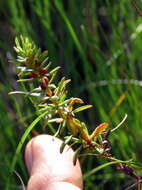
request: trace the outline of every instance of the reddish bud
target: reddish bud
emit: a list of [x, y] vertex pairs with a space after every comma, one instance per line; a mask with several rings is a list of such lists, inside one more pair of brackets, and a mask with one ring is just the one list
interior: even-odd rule
[[44, 77], [41, 81], [40, 85], [43, 90], [45, 90], [47, 87], [49, 80], [47, 77]]
[[32, 72], [30, 74], [30, 78], [37, 78], [38, 76], [36, 73]]
[[46, 72], [47, 74], [47, 69], [43, 68], [40, 68], [39, 71], [39, 75], [41, 76], [45, 76]]

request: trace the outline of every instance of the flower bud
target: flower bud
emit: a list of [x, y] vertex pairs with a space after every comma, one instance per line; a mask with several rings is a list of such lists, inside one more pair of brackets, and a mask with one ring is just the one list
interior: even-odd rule
[[49, 80], [47, 77], [43, 77], [43, 78], [40, 83], [41, 88], [44, 90], [47, 88]]
[[39, 71], [38, 71], [40, 76], [45, 76], [45, 74], [46, 74], [48, 70], [45, 68], [40, 68]]
[[38, 76], [35, 72], [31, 72], [29, 76], [31, 77], [29, 78], [37, 78]]

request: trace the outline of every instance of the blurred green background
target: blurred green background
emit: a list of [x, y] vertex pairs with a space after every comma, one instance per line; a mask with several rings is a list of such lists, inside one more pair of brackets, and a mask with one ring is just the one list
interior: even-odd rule
[[[15, 36], [23, 35], [29, 37], [39, 46], [44, 50], [48, 48], [50, 60], [55, 66], [59, 65], [62, 67], [61, 74], [73, 80], [70, 86], [70, 95], [76, 97], [80, 97], [88, 104], [93, 104], [95, 107], [86, 113], [81, 115], [82, 119], [88, 122], [89, 130], [93, 130], [100, 122], [108, 122], [111, 128], [115, 127], [123, 118], [126, 113], [128, 114], [127, 120], [120, 129], [111, 135], [112, 149], [113, 154], [119, 159], [126, 160], [133, 158], [139, 162], [142, 161], [142, 84], [142, 18], [136, 12], [130, 1], [124, 0], [119, 1], [107, 0], [23, 0], [0, 0], [0, 171], [0, 189], [5, 190], [8, 182], [8, 176], [10, 176], [10, 185], [9, 190], [22, 189], [21, 183], [15, 174], [10, 175], [9, 170], [14, 153], [20, 138], [27, 127], [33, 119], [35, 113], [33, 112], [28, 100], [22, 97], [9, 97], [8, 92], [19, 88], [15, 78], [17, 78], [14, 64], [8, 62], [8, 58], [14, 55], [13, 48]], [[134, 182], [131, 178], [120, 173], [112, 165], [86, 179], [84, 183], [86, 190], [97, 189], [101, 190], [108, 189], [113, 189], [118, 190], [123, 189]], [[94, 157], [89, 157], [84, 163], [82, 168], [84, 173], [105, 162]], [[26, 185], [28, 177], [23, 160], [23, 152], [19, 157], [16, 169]], [[142, 3], [137, 1], [139, 8], [142, 7]], [[137, 171], [141, 176], [142, 171]]]

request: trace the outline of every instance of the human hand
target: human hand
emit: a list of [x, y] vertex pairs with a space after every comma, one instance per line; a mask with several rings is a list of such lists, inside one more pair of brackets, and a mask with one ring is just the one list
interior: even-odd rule
[[25, 152], [25, 159], [26, 163], [30, 176], [29, 182], [28, 183], [27, 190], [79, 190], [83, 189], [82, 175], [79, 162], [78, 160], [76, 164], [74, 167], [73, 162], [73, 156], [74, 152], [70, 147], [69, 150], [67, 145], [62, 153], [59, 151], [62, 141], [57, 138], [47, 135], [41, 135], [34, 138], [27, 144]]

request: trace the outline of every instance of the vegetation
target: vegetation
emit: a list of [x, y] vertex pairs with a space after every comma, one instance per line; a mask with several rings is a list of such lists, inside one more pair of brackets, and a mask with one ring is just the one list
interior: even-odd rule
[[[62, 67], [61, 73], [58, 77], [66, 76], [71, 79], [72, 83], [69, 87], [69, 91], [71, 95], [79, 97], [89, 104], [94, 105], [95, 109], [89, 109], [85, 115], [80, 115], [80, 120], [86, 120], [89, 127], [89, 131], [93, 131], [95, 127], [102, 122], [109, 123], [111, 129], [115, 128], [127, 112], [127, 120], [110, 138], [113, 155], [122, 160], [128, 160], [132, 158], [140, 163], [142, 158], [141, 139], [142, 135], [141, 130], [142, 119], [141, 114], [141, 95], [141, 52], [141, 18], [137, 13], [131, 3], [124, 0], [118, 3], [109, 0], [99, 1], [55, 1], [51, 2], [47, 0], [37, 1], [0, 1], [1, 26], [0, 36], [0, 62], [1, 66], [0, 85], [1, 94], [0, 103], [1, 115], [0, 113], [1, 141], [0, 146], [1, 154], [0, 159], [1, 175], [1, 180], [0, 185], [1, 189], [6, 189], [6, 185], [10, 182], [7, 188], [12, 189], [22, 189], [21, 184], [15, 174], [10, 175], [11, 160], [15, 158], [14, 154], [20, 139], [27, 128], [38, 115], [33, 109], [32, 105], [28, 99], [18, 96], [8, 96], [8, 92], [15, 90], [19, 92], [20, 86], [16, 84], [15, 65], [7, 62], [7, 58], [10, 59], [13, 54], [12, 48], [15, 36], [22, 34], [36, 42], [43, 50], [48, 48], [52, 69], [59, 65]], [[115, 167], [111, 166], [106, 167], [102, 170], [93, 172], [92, 168], [99, 166], [103, 166], [104, 160], [90, 156], [87, 161], [82, 159], [84, 176], [87, 176], [88, 171], [92, 170], [92, 174], [89, 178], [85, 177], [85, 189], [122, 189], [136, 182], [132, 178], [117, 171]], [[23, 161], [21, 153], [17, 158], [16, 167], [15, 169], [20, 175], [26, 185], [28, 177]], [[45, 132], [46, 134], [48, 129], [43, 127], [42, 122], [35, 127], [35, 131], [28, 135], [28, 140], [37, 133]], [[142, 176], [141, 169], [136, 172]], [[49, 131], [54, 134], [52, 126]]]

